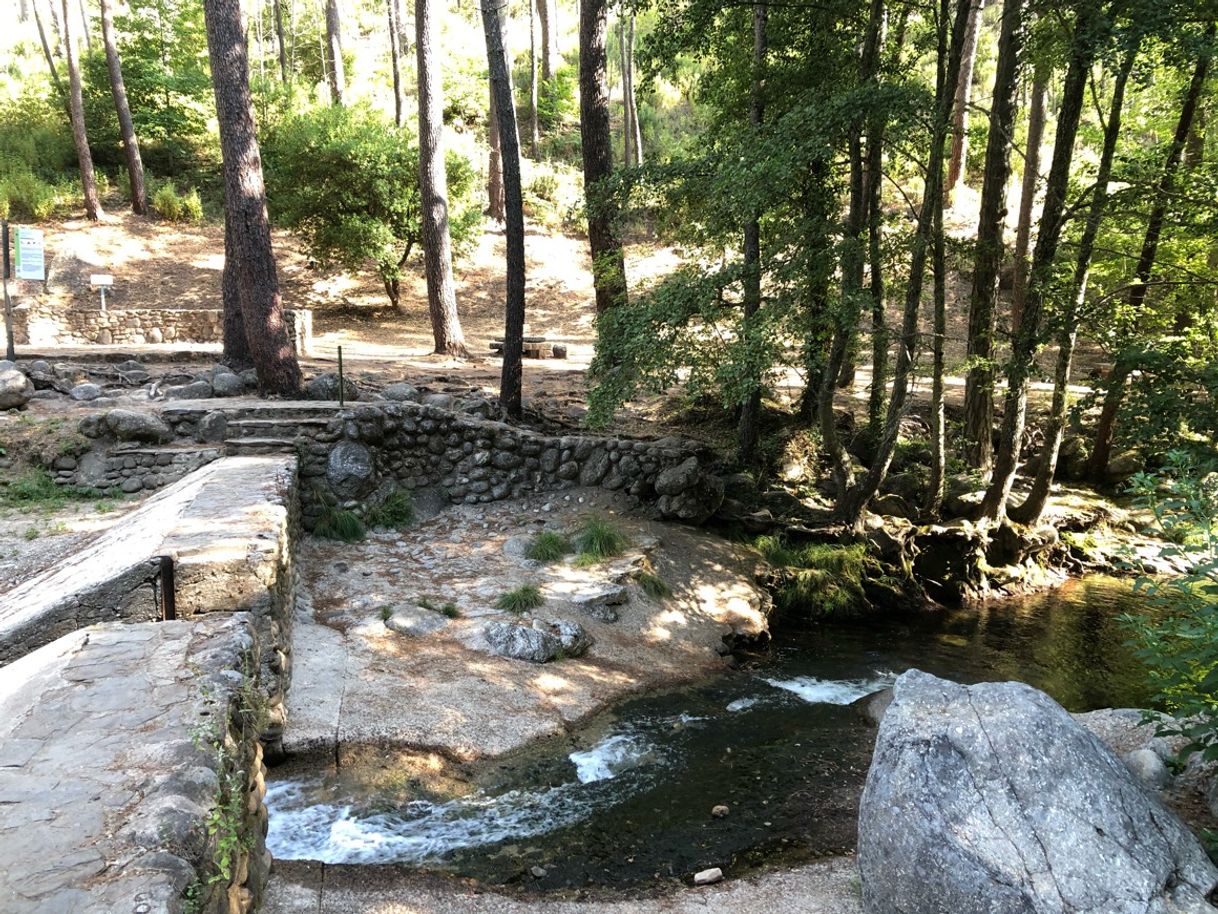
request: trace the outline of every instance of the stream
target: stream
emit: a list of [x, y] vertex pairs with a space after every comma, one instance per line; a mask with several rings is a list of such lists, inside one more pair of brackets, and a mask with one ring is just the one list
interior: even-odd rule
[[[961, 681], [1021, 680], [1046, 691], [1072, 712], [1105, 707], [1146, 707], [1150, 701], [1143, 671], [1128, 649], [1117, 616], [1138, 606], [1128, 585], [1096, 577], [1072, 584], [1063, 590], [988, 607], [852, 625], [782, 623], [769, 649], [740, 656], [740, 668], [708, 682], [629, 701], [552, 754], [502, 763], [463, 796], [431, 796], [405, 786], [368, 791], [347, 775], [276, 781], [268, 785], [269, 847], [276, 858], [316, 860], [334, 864], [401, 864], [464, 875], [495, 884], [523, 881], [539, 889], [597, 886], [640, 886], [718, 865], [733, 876], [763, 863], [798, 861], [853, 851], [859, 794], [869, 765], [875, 731], [849, 703], [891, 684], [899, 673], [914, 667]], [[729, 807], [720, 819], [710, 813], [717, 804]]]

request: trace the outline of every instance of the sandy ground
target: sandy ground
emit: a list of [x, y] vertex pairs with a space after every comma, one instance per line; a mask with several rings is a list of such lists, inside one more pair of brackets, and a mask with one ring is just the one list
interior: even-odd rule
[[93, 536], [112, 525], [135, 505], [134, 501], [104, 498], [91, 501], [71, 502], [56, 507], [36, 506], [0, 507], [0, 594], [62, 561], [67, 560]]

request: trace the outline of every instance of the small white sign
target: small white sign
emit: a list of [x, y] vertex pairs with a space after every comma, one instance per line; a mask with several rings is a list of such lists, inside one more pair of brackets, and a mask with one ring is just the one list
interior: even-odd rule
[[14, 271], [15, 278], [19, 280], [42, 281], [46, 279], [45, 269], [44, 232], [40, 229], [28, 227], [16, 227]]
[[114, 279], [112, 275], [104, 274], [90, 274], [90, 285], [95, 288], [113, 287], [114, 283]]

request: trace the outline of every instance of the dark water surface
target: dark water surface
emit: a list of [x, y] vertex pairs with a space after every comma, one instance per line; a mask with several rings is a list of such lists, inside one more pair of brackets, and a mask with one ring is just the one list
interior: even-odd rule
[[[707, 683], [632, 701], [554, 755], [501, 765], [481, 786], [461, 798], [430, 796], [403, 786], [370, 792], [349, 780], [301, 779], [273, 783], [267, 796], [272, 816], [268, 843], [275, 856], [338, 863], [399, 864], [458, 873], [496, 883], [522, 881], [540, 889], [592, 885], [637, 886], [719, 865], [731, 876], [765, 861], [805, 859], [853, 850], [858, 798], [870, 759], [875, 732], [849, 704], [914, 667], [961, 681], [1020, 680], [1045, 690], [1071, 711], [1148, 705], [1143, 671], [1126, 647], [1116, 616], [1138, 606], [1127, 585], [1093, 578], [1053, 593], [982, 608], [856, 625], [781, 625], [770, 649], [741, 657], [741, 669]], [[724, 819], [710, 816], [719, 803], [731, 809]]]

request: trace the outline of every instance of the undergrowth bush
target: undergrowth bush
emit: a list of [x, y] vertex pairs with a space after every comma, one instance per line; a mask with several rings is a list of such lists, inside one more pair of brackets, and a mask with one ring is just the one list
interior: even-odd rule
[[864, 590], [864, 577], [870, 560], [864, 544], [846, 545], [815, 543], [792, 547], [782, 536], [764, 535], [754, 540], [754, 546], [776, 571], [776, 602], [783, 609], [804, 608], [816, 615], [831, 616], [849, 615], [866, 606], [867, 600]]
[[314, 528], [314, 533], [317, 537], [348, 543], [353, 543], [363, 540], [366, 534], [366, 529], [364, 524], [358, 516], [349, 510], [331, 508], [326, 510], [318, 520]]
[[181, 194], [172, 182], [166, 182], [156, 189], [152, 197], [152, 207], [162, 219], [170, 222], [197, 223], [203, 220], [203, 207], [198, 191], [193, 188]]
[[371, 528], [394, 529], [403, 529], [411, 525], [415, 519], [415, 510], [413, 500], [409, 492], [401, 489], [395, 490], [379, 504], [369, 509], [367, 513], [367, 523]]
[[592, 517], [587, 520], [575, 537], [574, 543], [579, 552], [578, 562], [584, 564], [600, 561], [620, 555], [630, 543], [629, 538], [613, 523], [601, 517]]
[[505, 593], [500, 596], [496, 603], [498, 609], [515, 614], [520, 614], [539, 607], [544, 604], [544, 599], [538, 586], [530, 583], [521, 586]]

